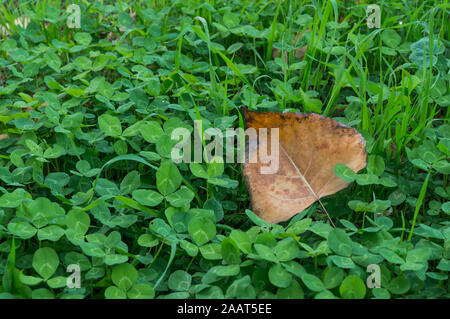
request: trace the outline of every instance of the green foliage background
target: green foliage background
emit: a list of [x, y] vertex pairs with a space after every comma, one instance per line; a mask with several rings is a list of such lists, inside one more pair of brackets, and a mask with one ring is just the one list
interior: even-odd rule
[[[81, 30], [66, 27], [68, 1], [4, 1], [0, 6], [0, 24], [10, 30], [2, 35], [0, 46], [0, 127], [2, 135], [0, 142], [0, 298], [449, 298], [450, 210], [448, 182], [450, 78], [448, 1], [380, 1], [382, 28], [370, 30], [366, 24], [366, 0], [356, 4], [350, 1], [190, 1], [73, 1], [81, 7]], [[314, 205], [291, 220], [277, 225], [266, 223], [253, 214], [239, 164], [175, 164], [170, 160], [171, 132], [180, 126], [193, 130], [193, 120], [202, 120], [204, 128], [243, 127], [239, 106], [257, 110], [317, 112], [356, 128], [367, 139], [368, 167], [356, 175], [340, 164], [335, 173], [353, 183], [346, 190], [322, 200], [338, 228], [332, 228], [318, 205]], [[81, 288], [67, 288], [68, 265], [79, 264], [81, 272]], [[366, 287], [369, 264], [378, 264], [381, 271], [381, 288]], [[24, 14], [32, 20], [25, 29], [15, 25], [13, 21]], [[305, 58], [296, 58], [296, 50], [307, 45]]]

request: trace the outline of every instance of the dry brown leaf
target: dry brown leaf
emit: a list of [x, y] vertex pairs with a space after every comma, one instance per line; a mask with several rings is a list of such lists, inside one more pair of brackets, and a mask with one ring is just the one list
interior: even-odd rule
[[257, 151], [250, 155], [243, 167], [243, 174], [250, 194], [252, 205], [252, 210], [264, 220], [268, 222], [276, 223], [287, 220], [304, 210], [322, 197], [333, 194], [349, 185], [334, 174], [334, 166], [339, 163], [344, 164], [356, 172], [365, 167], [367, 154], [365, 140], [355, 129], [340, 123], [330, 118], [315, 114], [264, 112], [254, 112], [243, 108], [247, 128], [255, 128], [258, 133], [260, 128], [267, 128], [267, 142], [259, 141], [258, 148], [266, 147], [270, 155], [271, 147], [270, 128], [279, 128], [279, 146], [278, 150], [279, 166], [278, 171], [273, 174], [261, 174], [261, 168], [268, 165], [261, 162]]

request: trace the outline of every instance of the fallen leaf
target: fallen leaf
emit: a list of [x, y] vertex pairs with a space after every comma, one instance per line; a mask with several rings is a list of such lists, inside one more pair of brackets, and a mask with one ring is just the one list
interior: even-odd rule
[[[340, 163], [344, 164], [356, 172], [365, 167], [367, 154], [365, 140], [355, 129], [318, 114], [285, 113], [269, 112], [255, 112], [242, 108], [247, 128], [255, 128], [259, 136], [259, 128], [268, 128], [267, 139], [258, 140], [257, 152], [249, 150], [248, 157], [244, 165], [243, 174], [251, 197], [252, 209], [259, 217], [268, 222], [276, 223], [287, 220], [304, 210], [322, 197], [333, 194], [347, 187], [348, 183], [334, 174], [334, 166]], [[270, 174], [261, 173], [261, 169], [270, 165], [262, 163], [259, 150], [266, 147], [269, 156], [277, 156], [279, 161], [277, 172]], [[271, 139], [271, 128], [279, 128], [279, 147], [272, 150]]]

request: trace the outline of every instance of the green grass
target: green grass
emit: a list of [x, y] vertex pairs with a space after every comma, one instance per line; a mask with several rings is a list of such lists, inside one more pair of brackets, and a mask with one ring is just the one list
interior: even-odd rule
[[[0, 229], [0, 298], [433, 298], [449, 298], [450, 240], [448, 175], [449, 171], [450, 35], [449, 1], [377, 1], [381, 9], [381, 28], [369, 29], [366, 24], [366, 0], [360, 4], [349, 1], [152, 1], [73, 1], [81, 7], [81, 30], [66, 27], [66, 1], [4, 1], [0, 6], [0, 25], [9, 29], [0, 41], [0, 135]], [[268, 224], [253, 214], [239, 163], [174, 164], [170, 160], [171, 132], [179, 126], [194, 130], [194, 120], [203, 120], [199, 135], [209, 128], [244, 127], [240, 106], [259, 111], [316, 112], [356, 128], [367, 139], [368, 164], [347, 189], [321, 200], [337, 227], [332, 227], [317, 203], [281, 225]], [[81, 288], [66, 288], [67, 267], [72, 263], [81, 265]], [[371, 289], [366, 286], [369, 264], [381, 266], [381, 288]], [[31, 21], [26, 29], [14, 25], [14, 20], [27, 15]], [[305, 56], [297, 59], [296, 51], [306, 46]]]

